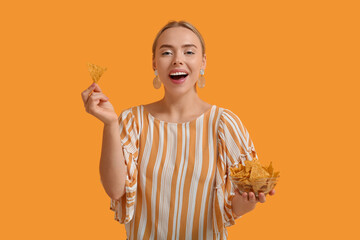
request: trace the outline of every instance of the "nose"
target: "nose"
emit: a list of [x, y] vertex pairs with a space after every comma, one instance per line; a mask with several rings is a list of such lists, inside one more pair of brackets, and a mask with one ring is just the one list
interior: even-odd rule
[[176, 64], [183, 65], [183, 61], [180, 55], [181, 54], [175, 54], [173, 61], [173, 65], [178, 65]]

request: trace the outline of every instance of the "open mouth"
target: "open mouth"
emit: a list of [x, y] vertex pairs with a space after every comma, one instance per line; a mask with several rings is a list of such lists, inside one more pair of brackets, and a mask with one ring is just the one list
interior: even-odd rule
[[181, 80], [187, 77], [189, 75], [185, 73], [180, 73], [182, 74], [171, 74], [169, 75], [171, 79], [176, 80]]

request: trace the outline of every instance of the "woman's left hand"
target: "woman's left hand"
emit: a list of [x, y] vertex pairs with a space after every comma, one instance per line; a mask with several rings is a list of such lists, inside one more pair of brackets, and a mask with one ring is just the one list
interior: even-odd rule
[[[234, 198], [232, 200], [232, 208], [236, 216], [241, 216], [253, 210], [258, 202], [262, 203], [266, 202], [266, 197], [264, 193], [259, 193], [259, 197], [257, 199], [255, 196], [254, 192], [250, 192], [248, 193], [244, 192], [241, 194], [237, 191], [236, 190]], [[270, 196], [274, 195], [276, 190], [272, 189], [269, 193]]]

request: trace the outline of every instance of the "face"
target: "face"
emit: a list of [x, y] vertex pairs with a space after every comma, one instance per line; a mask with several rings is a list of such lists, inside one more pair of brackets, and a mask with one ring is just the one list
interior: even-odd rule
[[158, 71], [158, 75], [164, 86], [166, 91], [175, 94], [182, 94], [191, 91], [195, 91], [194, 86], [200, 75], [200, 69], [205, 70], [206, 62], [206, 56], [202, 56], [202, 48], [201, 43], [197, 35], [187, 28], [181, 27], [174, 27], [166, 30], [161, 34], [158, 40], [155, 52], [155, 57], [153, 61], [153, 69]]

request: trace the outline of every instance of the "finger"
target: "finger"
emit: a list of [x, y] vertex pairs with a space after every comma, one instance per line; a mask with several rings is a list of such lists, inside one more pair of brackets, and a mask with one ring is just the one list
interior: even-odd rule
[[100, 87], [97, 83], [93, 83], [95, 87], [94, 90], [94, 92], [102, 92], [102, 91]]
[[91, 85], [85, 90], [81, 93], [82, 98], [84, 103], [86, 103], [90, 93], [95, 87], [95, 85], [93, 84]]
[[90, 97], [89, 95], [88, 101], [91, 101], [89, 100], [93, 101], [102, 100], [104, 101], [109, 99], [105, 94], [97, 92], [93, 92], [91, 95]]
[[90, 97], [94, 91], [95, 92], [101, 93], [102, 92], [100, 86], [96, 83], [95, 82], [92, 84], [93, 88], [92, 90], [89, 94]]
[[256, 202], [256, 198], [254, 193], [253, 192], [249, 192], [249, 201], [254, 202]]
[[243, 192], [242, 195], [243, 200], [248, 200], [248, 194], [245, 192]]
[[262, 193], [259, 193], [259, 202], [262, 203], [266, 202], [266, 198], [264, 193], [260, 192]]
[[101, 88], [100, 87], [97, 83], [94, 82], [91, 86], [92, 86], [92, 91], [87, 95], [90, 96], [91, 96], [93, 92], [100, 92], [98, 93], [102, 92]]
[[275, 194], [275, 189], [273, 189], [269, 192], [269, 196], [270, 194], [271, 196]]
[[91, 106], [97, 105], [99, 102], [100, 101], [107, 101], [110, 99], [107, 96], [102, 93], [93, 92], [93, 94], [92, 95], [88, 97], [87, 101], [84, 105], [88, 112], [88, 108]]

